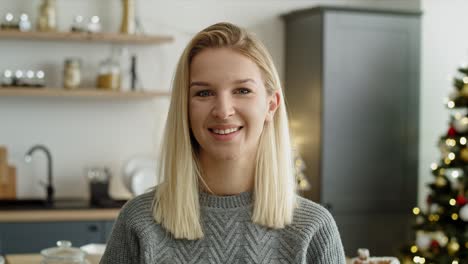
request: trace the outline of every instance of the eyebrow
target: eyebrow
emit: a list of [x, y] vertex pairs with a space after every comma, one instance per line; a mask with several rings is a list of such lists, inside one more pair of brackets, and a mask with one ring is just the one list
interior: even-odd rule
[[[241, 84], [249, 82], [256, 84], [256, 83], [253, 79], [249, 78], [246, 78], [248, 79], [244, 79], [236, 80], [232, 83], [237, 84]], [[191, 82], [189, 87], [196, 86], [209, 86], [211, 85], [207, 82], [195, 81], [193, 82]]]

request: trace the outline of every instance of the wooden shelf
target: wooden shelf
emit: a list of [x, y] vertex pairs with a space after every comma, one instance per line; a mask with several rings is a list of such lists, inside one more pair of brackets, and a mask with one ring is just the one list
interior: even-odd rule
[[89, 88], [82, 88], [75, 90], [66, 90], [58, 88], [33, 88], [11, 87], [0, 87], [0, 98], [3, 97], [54, 97], [77, 98], [92, 98], [115, 99], [153, 99], [159, 97], [168, 97], [172, 93], [165, 91], [135, 91], [137, 92], [129, 91], [112, 91], [100, 90]]
[[114, 33], [91, 33], [69, 32], [24, 32], [13, 30], [0, 30], [0, 39], [10, 39], [29, 40], [52, 41], [90, 42], [99, 43], [131, 44], [139, 44], [144, 45], [169, 43], [173, 41], [173, 37], [161, 35], [133, 35]]

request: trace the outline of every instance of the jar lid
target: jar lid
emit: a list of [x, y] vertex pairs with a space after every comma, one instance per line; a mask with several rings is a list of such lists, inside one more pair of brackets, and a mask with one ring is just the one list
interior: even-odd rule
[[86, 254], [84, 251], [78, 248], [74, 248], [72, 247], [72, 243], [69, 241], [62, 240], [57, 242], [57, 247], [48, 248], [41, 251], [41, 255], [46, 259], [51, 260], [61, 260], [76, 261], [80, 262], [84, 261]]

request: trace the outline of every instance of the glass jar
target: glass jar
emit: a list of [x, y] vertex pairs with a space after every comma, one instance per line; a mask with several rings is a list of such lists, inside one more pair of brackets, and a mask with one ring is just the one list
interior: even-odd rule
[[65, 60], [64, 71], [64, 77], [63, 84], [65, 89], [74, 89], [78, 88], [81, 82], [81, 63], [80, 59], [76, 58], [70, 58]]
[[42, 250], [41, 254], [43, 257], [41, 264], [88, 264], [85, 258], [86, 254], [84, 251], [78, 248], [73, 248], [71, 242], [62, 240], [57, 242], [57, 247], [49, 248]]
[[56, 16], [57, 16], [56, 11], [56, 5], [55, 0], [43, 0], [42, 4], [40, 5], [39, 12], [37, 27], [38, 31], [56, 31], [57, 27]]
[[97, 88], [104, 90], [112, 90], [116, 91], [120, 90], [121, 86], [121, 74], [120, 63], [117, 55], [115, 51], [114, 51], [112, 56], [106, 59], [100, 63], [97, 81]]

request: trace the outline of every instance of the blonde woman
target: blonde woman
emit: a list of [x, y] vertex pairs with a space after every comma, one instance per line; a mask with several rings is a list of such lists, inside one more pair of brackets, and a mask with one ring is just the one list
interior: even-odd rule
[[122, 263], [283, 263], [345, 264], [345, 256], [337, 227], [331, 215], [321, 206], [296, 195], [287, 113], [279, 78], [268, 51], [253, 35], [230, 23], [219, 23], [202, 30], [190, 42], [180, 57], [173, 82], [173, 91], [163, 140], [160, 176], [164, 174], [164, 182], [151, 191], [135, 198], [124, 206], [115, 224], [101, 263], [117, 264]]

